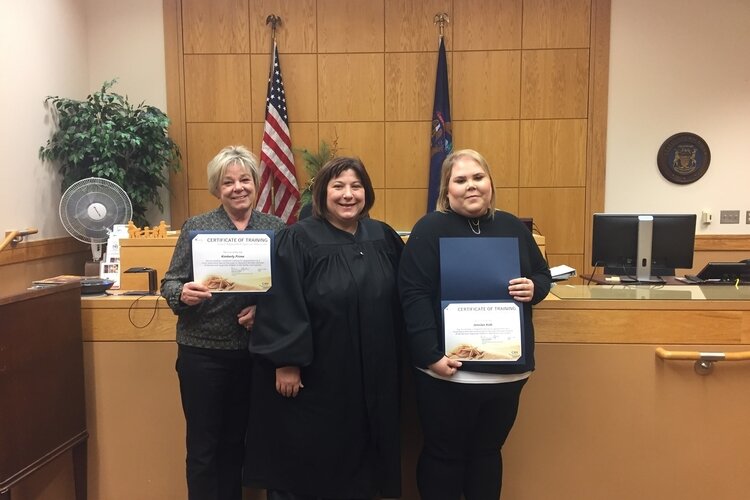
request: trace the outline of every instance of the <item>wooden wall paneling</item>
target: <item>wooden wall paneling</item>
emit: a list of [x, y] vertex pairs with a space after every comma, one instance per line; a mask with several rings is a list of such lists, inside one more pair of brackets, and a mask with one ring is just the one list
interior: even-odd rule
[[502, 120], [500, 121], [453, 121], [453, 128], [454, 150], [469, 148], [480, 152], [486, 159], [490, 167], [495, 187], [517, 187], [519, 183], [519, 122], [515, 120]]
[[508, 212], [520, 217], [527, 217], [531, 216], [520, 212], [519, 205], [519, 189], [517, 188], [503, 187], [505, 188], [495, 188], [496, 198], [496, 202], [495, 207], [500, 210]]
[[519, 211], [522, 217], [532, 217], [540, 232], [546, 239], [547, 254], [576, 254], [583, 253], [584, 230], [585, 188], [521, 188], [519, 194]]
[[[398, 52], [421, 51], [436, 51], [439, 43], [439, 30], [437, 25], [433, 24], [434, 16], [439, 13], [447, 13], [451, 21], [453, 21], [451, 7], [453, 3], [449, 0], [424, 0], [417, 2], [410, 0], [385, 0], [385, 53]], [[452, 23], [447, 23], [444, 30], [444, 37], [446, 50], [451, 50], [453, 34]]]
[[588, 61], [588, 51], [584, 49], [523, 51], [523, 61], [521, 114], [522, 118], [582, 118], [586, 116], [587, 107]]
[[186, 122], [251, 122], [251, 80], [249, 55], [184, 55], [185, 76]]
[[187, 173], [190, 189], [207, 189], [207, 166], [210, 160], [223, 148], [230, 145], [242, 145], [246, 147], [257, 155], [258, 151], [254, 150], [252, 125], [248, 123], [187, 123], [187, 136], [188, 152], [191, 159]]
[[[87, 421], [91, 432], [89, 443], [89, 499], [118, 499], [135, 497], [142, 499], [177, 500], [187, 498], [185, 472], [185, 422], [180, 403], [179, 383], [174, 369], [177, 349], [175, 341], [159, 342], [83, 342], [86, 378]], [[139, 485], [137, 494], [133, 495], [133, 485]], [[126, 319], [124, 325], [130, 326]]]
[[453, 52], [453, 68], [451, 113], [453, 120], [516, 119], [519, 115], [521, 60], [520, 51], [473, 51], [471, 52]]
[[190, 209], [189, 216], [195, 216], [207, 212], [216, 208], [222, 203], [206, 189], [189, 189], [189, 207]]
[[523, 51], [521, 90], [521, 117], [526, 119], [541, 118], [587, 118], [588, 108], [589, 49], [556, 49], [554, 50], [543, 50]]
[[[34, 239], [23, 241], [15, 245], [10, 245], [0, 252], [0, 266], [8, 265], [18, 263], [26, 263], [30, 261], [57, 257], [88, 252], [89, 259], [91, 257], [90, 250], [90, 245], [81, 242], [69, 236], [63, 237], [35, 240]], [[34, 238], [33, 234], [25, 238]]]
[[379, 54], [325, 54], [319, 56], [318, 86], [319, 121], [384, 121], [384, 54]]
[[251, 53], [270, 54], [271, 50], [271, 28], [266, 23], [267, 15], [274, 14], [282, 18], [282, 22], [277, 27], [276, 38], [280, 53], [315, 53], [317, 49], [316, 36], [316, 0], [250, 0], [250, 8], [249, 25], [250, 47]]
[[430, 122], [386, 122], [385, 129], [385, 185], [389, 188], [427, 188], [429, 177], [430, 151]]
[[[435, 79], [437, 64], [437, 52], [432, 52], [409, 53], [385, 53], [385, 115], [387, 120], [430, 120], [432, 116], [432, 111], [434, 100]], [[447, 54], [449, 80], [451, 66], [450, 55]]]
[[163, 0], [163, 18], [165, 42], [165, 71], [167, 106], [166, 112], [170, 119], [169, 134], [181, 150], [181, 171], [169, 173], [169, 204], [171, 224], [180, 227], [187, 217], [188, 211], [188, 186], [187, 167], [189, 160], [186, 140], [184, 87], [185, 83], [182, 50], [183, 45], [182, 36], [182, 27], [181, 4], [180, 0]]
[[[357, 155], [364, 159], [377, 188], [386, 190], [377, 202], [388, 222], [410, 226], [421, 215], [429, 161], [429, 120], [432, 104], [438, 28], [431, 22], [435, 13], [445, 11], [451, 16], [447, 37], [455, 148], [472, 147], [487, 156], [500, 195], [498, 206], [520, 215], [556, 219], [560, 211], [560, 195], [575, 193], [565, 206], [578, 207], [581, 193], [585, 193], [585, 208], [573, 216], [571, 207], [561, 211], [588, 225], [591, 212], [603, 210], [610, 0], [494, 0], [429, 0], [423, 3], [406, 0], [248, 0], [247, 29], [250, 53], [238, 66], [230, 53], [206, 55], [182, 54], [182, 6], [179, 0], [165, 0], [165, 37], [169, 37], [167, 64], [175, 68], [168, 77], [169, 99], [181, 103], [182, 115], [176, 115], [187, 137], [187, 125], [243, 123], [252, 122], [253, 150], [258, 155], [264, 117], [271, 34], [264, 17], [273, 12], [285, 19], [277, 34], [289, 103], [293, 146], [317, 150], [319, 141], [339, 128], [343, 154]], [[192, 187], [200, 188], [181, 198], [193, 200], [192, 214], [217, 203], [202, 187], [207, 152], [191, 163], [198, 139], [194, 136], [184, 150]], [[558, 255], [577, 255], [591, 244], [587, 229], [572, 251], [549, 234], [548, 252]], [[195, 23], [195, 0], [184, 6], [190, 13], [191, 40], [197, 40], [195, 29], [218, 25], [218, 21]], [[529, 203], [529, 193], [543, 185], [553, 196]], [[308, 179], [299, 154], [295, 151], [300, 186]], [[581, 181], [581, 144], [585, 146], [586, 177]], [[188, 188], [188, 174], [181, 174], [174, 183]], [[417, 196], [412, 209], [403, 197], [409, 194]], [[580, 122], [588, 126], [585, 139], [581, 139]], [[173, 198], [173, 223], [180, 210]], [[521, 125], [519, 119], [546, 120]], [[583, 43], [577, 38], [588, 29], [589, 36]], [[556, 50], [528, 50], [536, 45]], [[564, 167], [562, 158], [576, 159]], [[547, 121], [572, 118], [567, 123]], [[570, 239], [570, 230], [560, 234]]]
[[427, 200], [427, 187], [418, 189], [395, 189], [389, 188], [385, 189], [385, 220], [394, 230], [401, 231], [411, 231], [414, 225], [420, 218], [426, 214]]
[[[317, 123], [303, 123], [293, 122], [289, 124], [296, 172], [298, 183], [301, 189], [307, 182], [309, 177], [302, 154], [302, 150], [307, 149], [307, 150], [317, 152], [319, 147], [319, 132]], [[260, 134], [255, 136], [262, 142], [262, 129]], [[261, 142], [258, 142], [257, 151], [260, 152]], [[262, 124], [257, 126], [262, 128]]]
[[371, 217], [377, 220], [384, 221], [386, 220], [386, 210], [385, 189], [379, 188], [374, 190], [375, 194], [375, 202], [369, 213], [370, 217]]
[[610, 28], [611, 0], [592, 0], [592, 8], [590, 66], [590, 74], [588, 124], [586, 199], [586, 229], [584, 243], [587, 267], [590, 260], [591, 238], [591, 226], [593, 219], [593, 213], [604, 211], [606, 163], [606, 149], [608, 102], [608, 83]]
[[383, 52], [384, 48], [384, 0], [318, 0], [317, 7], [318, 51], [322, 53]]
[[182, 0], [182, 13], [184, 36], [184, 50], [185, 54], [210, 53], [232, 54], [243, 53], [249, 53], [250, 47], [249, 41], [248, 10], [247, 0], [213, 0], [209, 2], [202, 0]]
[[522, 120], [520, 126], [520, 185], [526, 187], [561, 187], [586, 186], [587, 119], [573, 119], [571, 120]]
[[696, 251], [737, 251], [746, 252], [750, 257], [750, 235], [697, 235], [695, 241], [695, 247]]
[[[287, 104], [289, 121], [304, 122], [316, 122], [318, 118], [318, 111], [317, 56], [313, 54], [279, 54]], [[252, 98], [252, 121], [261, 123], [265, 120], [267, 89], [271, 59], [271, 54], [259, 54], [250, 56], [252, 72], [252, 86], [251, 90]]]
[[359, 157], [365, 165], [371, 181], [375, 188], [385, 188], [385, 124], [381, 122], [328, 122], [319, 124], [319, 136], [331, 146], [335, 139], [337, 143], [337, 156], [350, 156]]
[[[505, 478], [502, 496], [516, 500], [632, 500], [637, 498], [695, 500], [705, 498], [740, 499], [748, 490], [746, 443], [750, 440], [750, 430], [745, 423], [750, 403], [746, 387], [748, 372], [747, 363], [721, 364], [710, 377], [697, 377], [690, 362], [663, 362], [654, 359], [654, 345], [591, 345], [538, 343], [536, 353], [537, 369], [525, 387], [516, 424], [503, 450]], [[678, 344], [670, 348], [678, 350], [701, 350], [711, 352], [738, 349], [732, 345], [688, 346]], [[648, 317], [658, 325], [667, 323], [668, 318]], [[599, 326], [589, 318], [580, 325]], [[538, 471], [546, 471], [542, 480]], [[554, 322], [549, 328], [558, 329]]]
[[453, 25], [454, 41], [453, 50], [484, 50], [521, 49], [522, 23], [522, 0], [462, 0], [454, 3], [454, 15], [451, 19]]
[[591, 0], [523, 0], [523, 49], [551, 48], [585, 48], [590, 46], [590, 26]]

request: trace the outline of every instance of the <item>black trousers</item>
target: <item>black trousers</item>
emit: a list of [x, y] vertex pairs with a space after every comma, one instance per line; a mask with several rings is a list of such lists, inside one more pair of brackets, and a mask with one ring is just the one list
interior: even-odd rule
[[459, 500], [462, 494], [465, 500], [499, 500], [502, 481], [502, 460], [501, 449], [516, 419], [520, 395], [526, 380], [508, 383], [492, 384], [462, 384], [437, 379], [415, 369], [415, 381], [418, 412], [424, 437], [424, 441], [417, 468], [417, 484], [422, 500]]
[[[267, 500], [334, 500], [332, 499], [327, 499], [319, 497], [304, 495], [298, 495], [290, 492], [277, 490], [267, 490]], [[335, 499], [338, 500], [367, 500], [365, 499]]]
[[241, 472], [244, 458], [244, 443], [249, 411], [251, 362], [249, 352], [220, 353], [209, 349], [179, 347], [176, 368], [179, 378], [181, 396], [187, 431], [186, 438], [186, 471], [189, 500], [242, 500]]

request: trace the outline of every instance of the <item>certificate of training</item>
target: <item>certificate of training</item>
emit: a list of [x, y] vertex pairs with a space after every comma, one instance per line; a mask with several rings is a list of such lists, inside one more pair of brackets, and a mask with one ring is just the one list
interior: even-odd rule
[[268, 292], [272, 286], [272, 261], [273, 233], [269, 231], [249, 231], [215, 232], [194, 231], [190, 233], [192, 240], [193, 272], [193, 280], [206, 286], [214, 293], [261, 293]]
[[444, 238], [440, 240], [441, 300], [443, 312], [443, 346], [446, 357], [468, 362], [507, 364], [525, 363], [525, 354], [523, 350], [525, 336], [522, 305], [512, 299], [508, 290], [509, 280], [520, 277], [518, 238], [491, 238]]
[[448, 358], [477, 361], [516, 361], [522, 356], [521, 311], [519, 305], [513, 302], [450, 302], [444, 310], [445, 353]]

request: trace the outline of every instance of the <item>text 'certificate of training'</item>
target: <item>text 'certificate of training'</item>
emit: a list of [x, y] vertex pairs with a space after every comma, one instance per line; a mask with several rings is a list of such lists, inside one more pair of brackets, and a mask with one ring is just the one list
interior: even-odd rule
[[518, 304], [511, 302], [450, 302], [444, 310], [445, 349], [447, 356], [455, 359], [475, 361], [517, 361], [522, 355], [521, 311]]
[[191, 231], [194, 281], [203, 284], [209, 288], [212, 293], [266, 293], [272, 288], [272, 265], [273, 231], [243, 231], [229, 232]]
[[441, 238], [440, 243], [441, 301], [443, 312], [444, 353], [450, 358], [468, 362], [512, 364], [525, 363], [524, 342], [525, 336], [522, 305], [512, 299], [508, 290], [509, 280], [520, 277], [519, 243], [517, 238], [496, 237], [492, 238]]

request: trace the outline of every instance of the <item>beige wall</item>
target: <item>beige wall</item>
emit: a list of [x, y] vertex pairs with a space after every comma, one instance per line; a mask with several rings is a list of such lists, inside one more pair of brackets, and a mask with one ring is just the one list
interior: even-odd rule
[[6, 1], [0, 2], [0, 129], [0, 232], [32, 226], [39, 228], [39, 233], [30, 239], [36, 240], [67, 235], [59, 222], [60, 179], [54, 167], [39, 162], [38, 150], [50, 136], [52, 125], [42, 101], [50, 94], [81, 99], [101, 86], [103, 81], [119, 77], [119, 82], [114, 91], [128, 95], [133, 103], [144, 101], [166, 110], [166, 96], [164, 70], [164, 42], [161, 0], [32, 0], [28, 2]]
[[[748, 135], [750, 131], [750, 59], [744, 55], [750, 46], [750, 1], [720, 0], [709, 2], [701, 0], [612, 0], [612, 8], [606, 202], [606, 211], [648, 211], [701, 213], [706, 208], [714, 213], [714, 222], [709, 226], [699, 224], [698, 234], [750, 234], [750, 225], [745, 225], [745, 211], [750, 210], [750, 171], [747, 158]], [[707, 140], [713, 158], [707, 173], [694, 184], [683, 186], [670, 183], [661, 176], [656, 164], [657, 152], [663, 141], [672, 135], [684, 131], [696, 133]], [[720, 210], [741, 210], [741, 223], [737, 225], [718, 224]]]

